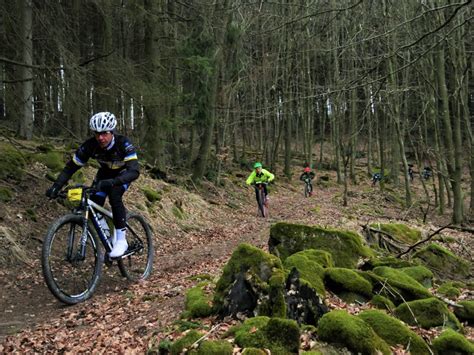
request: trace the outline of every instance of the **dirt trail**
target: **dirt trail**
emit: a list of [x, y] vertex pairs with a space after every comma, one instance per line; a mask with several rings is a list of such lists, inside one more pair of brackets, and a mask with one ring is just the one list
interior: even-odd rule
[[[246, 242], [266, 249], [271, 223], [282, 220], [294, 222], [336, 227], [342, 226], [346, 229], [360, 230], [360, 225], [376, 218], [360, 212], [356, 192], [350, 207], [340, 208], [340, 188], [316, 188], [314, 197], [306, 199], [302, 196], [302, 185], [279, 186], [270, 196], [270, 218], [265, 220], [256, 216], [252, 192], [246, 190], [245, 195], [252, 207], [237, 208], [222, 207], [221, 211], [210, 211], [215, 214], [213, 223], [195, 228], [188, 232], [175, 233], [170, 230], [163, 230], [157, 239], [154, 272], [147, 282], [134, 284], [121, 280], [117, 267], [107, 268], [98, 290], [92, 299], [82, 304], [66, 307], [55, 300], [44, 285], [38, 260], [13, 278], [7, 278], [0, 301], [2, 319], [0, 323], [0, 351], [56, 352], [69, 351], [76, 352], [92, 350], [99, 351], [145, 351], [152, 336], [162, 334], [177, 319], [184, 308], [184, 295], [186, 290], [196, 282], [188, 278], [203, 273], [219, 276], [222, 268], [235, 248], [239, 243]], [[386, 210], [386, 214], [396, 216], [400, 212]]]
[[271, 195], [271, 217], [265, 220], [256, 216], [252, 192], [245, 191], [252, 206], [236, 210], [226, 207], [218, 217], [219, 221], [203, 228], [197, 228], [188, 233], [168, 233], [157, 240], [154, 272], [148, 280], [139, 284], [133, 284], [121, 279], [117, 267], [104, 268], [105, 274], [95, 295], [86, 303], [73, 306], [64, 306], [55, 300], [44, 285], [39, 260], [40, 242], [35, 251], [38, 257], [21, 271], [15, 270], [15, 276], [8, 274], [5, 281], [0, 302], [2, 317], [0, 324], [0, 350], [60, 351], [66, 349], [79, 350], [94, 343], [94, 349], [111, 346], [117, 350], [138, 348], [144, 350], [151, 335], [158, 332], [178, 318], [183, 309], [184, 292], [195, 282], [188, 280], [190, 276], [205, 273], [219, 276], [222, 267], [238, 244], [244, 242], [266, 249], [270, 223], [282, 219], [290, 219], [312, 206], [302, 204], [303, 198], [300, 193], [282, 187]]

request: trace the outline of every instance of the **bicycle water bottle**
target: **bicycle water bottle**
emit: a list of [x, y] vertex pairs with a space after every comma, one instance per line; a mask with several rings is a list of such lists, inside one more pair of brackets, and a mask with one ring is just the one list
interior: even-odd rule
[[105, 236], [108, 240], [111, 240], [111, 234], [110, 229], [106, 220], [102, 214], [98, 213], [97, 216], [99, 222], [101, 227], [104, 232]]

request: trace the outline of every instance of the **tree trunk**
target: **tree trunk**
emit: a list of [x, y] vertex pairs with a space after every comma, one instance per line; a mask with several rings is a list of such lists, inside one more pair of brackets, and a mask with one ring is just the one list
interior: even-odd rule
[[436, 55], [436, 67], [438, 78], [438, 86], [441, 103], [441, 118], [443, 122], [445, 143], [447, 158], [447, 167], [451, 183], [453, 194], [453, 214], [452, 218], [453, 222], [457, 224], [462, 223], [463, 219], [463, 200], [461, 188], [461, 145], [460, 122], [459, 117], [451, 117], [449, 107], [449, 97], [446, 83], [445, 64], [445, 55], [444, 50], [442, 47]]
[[[199, 181], [203, 178], [207, 168], [214, 129], [216, 119], [218, 99], [218, 91], [217, 91], [220, 73], [223, 59], [224, 41], [226, 33], [226, 29], [228, 25], [228, 21], [231, 21], [231, 12], [227, 9], [228, 5], [228, 0], [222, 0], [215, 3], [215, 17], [222, 15], [222, 11], [225, 11], [225, 15], [217, 29], [216, 40], [216, 50], [214, 56], [213, 72], [209, 80], [209, 94], [208, 92], [209, 101], [206, 109], [204, 123], [204, 129], [198, 156], [194, 163], [193, 174], [193, 180]], [[219, 23], [217, 20], [215, 24]]]
[[22, 85], [22, 116], [20, 117], [19, 136], [28, 140], [32, 139], [33, 135], [33, 73], [32, 69], [33, 59], [33, 46], [32, 31], [33, 19], [32, 0], [22, 0], [21, 3], [22, 19], [21, 34], [22, 56], [22, 62], [24, 65], [20, 66], [19, 72], [19, 78], [22, 82], [21, 87]]

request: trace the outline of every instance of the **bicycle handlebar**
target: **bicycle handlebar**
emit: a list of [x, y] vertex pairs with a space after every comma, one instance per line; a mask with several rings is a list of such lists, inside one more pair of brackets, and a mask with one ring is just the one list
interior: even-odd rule
[[78, 184], [70, 186], [68, 185], [61, 190], [58, 194], [56, 198], [60, 198], [65, 199], [67, 198], [67, 194], [68, 190], [74, 189], [77, 188], [81, 188], [85, 191], [83, 192], [95, 192], [99, 191], [94, 187], [96, 186], [92, 185], [91, 185]]

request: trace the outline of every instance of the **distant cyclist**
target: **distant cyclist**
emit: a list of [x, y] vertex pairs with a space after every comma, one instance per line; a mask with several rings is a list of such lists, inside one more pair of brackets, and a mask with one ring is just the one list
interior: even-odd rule
[[426, 180], [428, 180], [432, 175], [432, 170], [431, 168], [427, 166], [428, 167], [424, 167], [424, 168], [421, 175], [422, 175], [422, 177]]
[[85, 165], [90, 158], [98, 160], [100, 167], [95, 178], [95, 184], [98, 192], [91, 197], [91, 201], [103, 206], [108, 195], [111, 207], [116, 234], [116, 241], [110, 254], [111, 258], [120, 257], [125, 253], [128, 247], [126, 236], [126, 210], [122, 200], [123, 195], [133, 181], [139, 177], [139, 166], [135, 148], [127, 137], [114, 133], [117, 122], [115, 115], [109, 112], [99, 112], [92, 116], [89, 124], [94, 136], [85, 141], [78, 149], [70, 161], [66, 165], [52, 186], [47, 190], [46, 195], [51, 198], [56, 198], [62, 188], [76, 171]]
[[408, 174], [411, 182], [412, 181], [414, 180], [414, 177], [413, 164], [408, 164]]
[[372, 175], [372, 186], [375, 186], [378, 181], [379, 183], [382, 179], [382, 177], [381, 173], [377, 172]]
[[[266, 199], [264, 204], [268, 204], [268, 192], [266, 184], [274, 180], [274, 175], [267, 170], [263, 168], [261, 162], [256, 162], [254, 165], [254, 169], [247, 179], [246, 182], [247, 185], [253, 185], [262, 184], [264, 191]], [[256, 189], [256, 197], [258, 202], [258, 189]]]
[[313, 178], [314, 180], [315, 174], [308, 165], [304, 168], [303, 172], [300, 177], [300, 180], [304, 182], [309, 185], [309, 196], [312, 196], [313, 192], [313, 188], [311, 182]]

